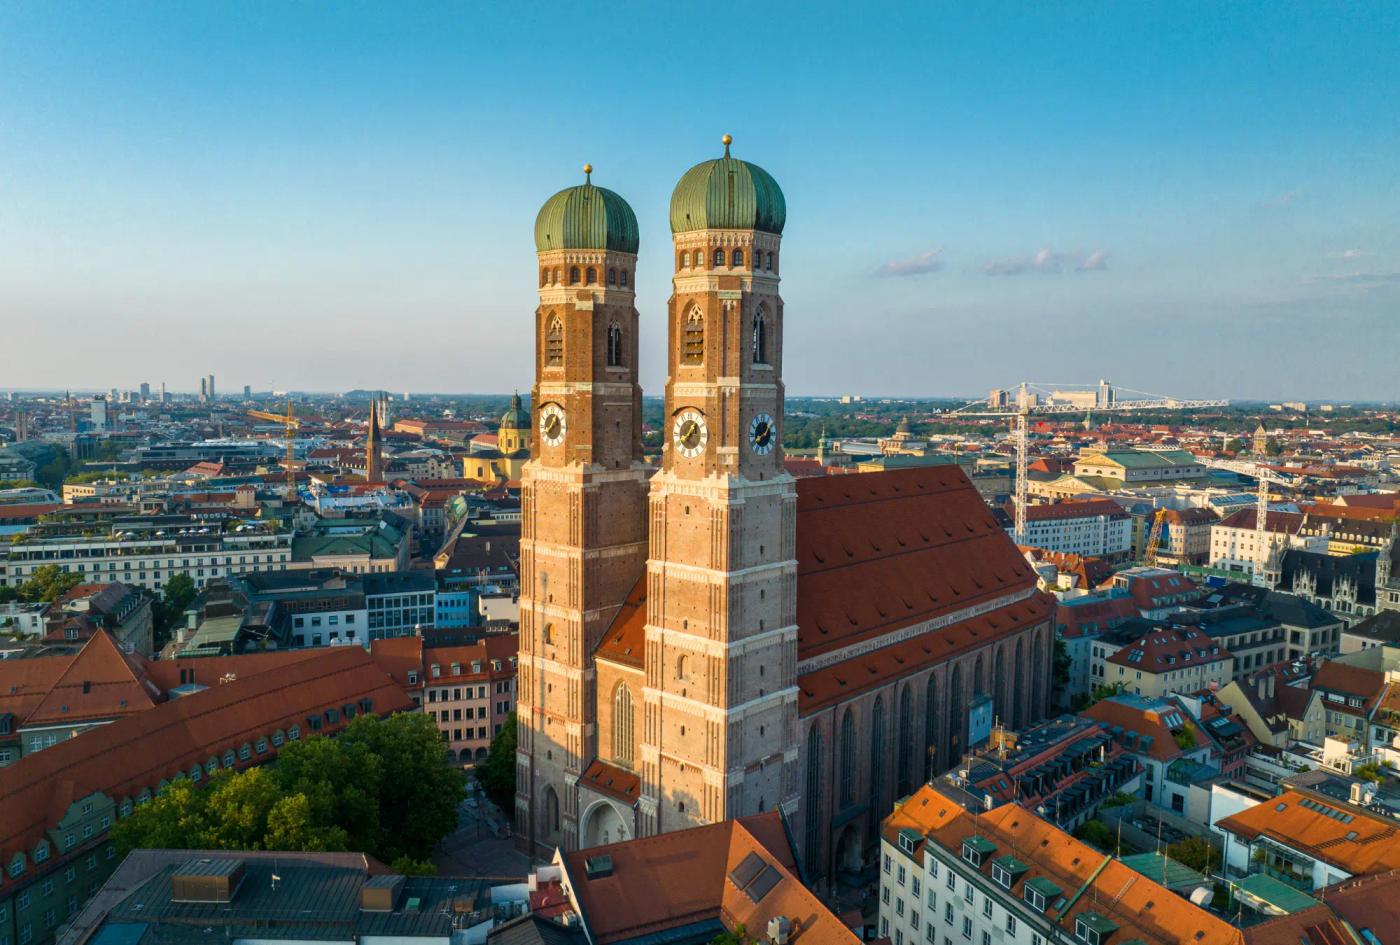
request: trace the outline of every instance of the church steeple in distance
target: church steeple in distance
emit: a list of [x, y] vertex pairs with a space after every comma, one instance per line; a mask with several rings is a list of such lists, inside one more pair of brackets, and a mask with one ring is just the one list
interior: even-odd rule
[[372, 400], [371, 404], [366, 444], [366, 471], [365, 476], [366, 482], [382, 482], [383, 474], [382, 449], [379, 420], [380, 406], [378, 400]]

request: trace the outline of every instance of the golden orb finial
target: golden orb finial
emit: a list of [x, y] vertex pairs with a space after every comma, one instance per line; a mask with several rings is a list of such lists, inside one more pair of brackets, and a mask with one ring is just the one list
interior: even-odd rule
[[586, 176], [590, 176], [593, 168], [591, 163], [586, 163], [583, 167], [584, 172]]
[[725, 156], [729, 157], [729, 149], [732, 142], [732, 136], [726, 133], [722, 137], [721, 141], [725, 148]]

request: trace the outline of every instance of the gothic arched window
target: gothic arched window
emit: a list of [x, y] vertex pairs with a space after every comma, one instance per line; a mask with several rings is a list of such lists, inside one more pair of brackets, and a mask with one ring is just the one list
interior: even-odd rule
[[586, 272], [586, 284], [592, 285], [597, 283], [597, 271], [594, 267], [589, 267]]
[[897, 755], [898, 753], [897, 779], [898, 789], [901, 795], [912, 792], [912, 774], [911, 755], [914, 750], [912, 700], [911, 687], [907, 684], [900, 695], [898, 712]]
[[771, 251], [766, 254], [766, 262], [765, 266], [766, 270], [771, 271], [773, 270], [773, 255]]
[[560, 830], [560, 817], [559, 800], [557, 794], [552, 787], [547, 787], [545, 798], [545, 817], [547, 830], [552, 833]]
[[613, 754], [615, 759], [629, 765], [633, 762], [634, 740], [634, 711], [632, 698], [629, 690], [624, 684], [618, 684], [613, 699]]
[[841, 726], [840, 797], [840, 805], [842, 809], [852, 805], [854, 798], [854, 787], [856, 748], [855, 740], [854, 719], [851, 709], [847, 708], [843, 716]]
[[717, 268], [724, 266], [725, 256], [723, 249], [717, 247], [714, 251], [713, 265]]
[[824, 772], [821, 730], [815, 723], [809, 730], [806, 742], [806, 789], [803, 796], [806, 839], [804, 854], [814, 862], [820, 862], [819, 853], [820, 849], [822, 812], [822, 789]]
[[877, 696], [872, 708], [870, 734], [871, 765], [870, 784], [871, 811], [874, 824], [878, 825], [883, 816], [882, 812], [884, 801], [883, 797], [885, 790], [885, 766], [887, 762], [885, 755], [885, 729], [883, 696]]
[[607, 336], [607, 367], [618, 367], [623, 366], [623, 337], [621, 327], [614, 322], [609, 325]]
[[754, 315], [752, 327], [752, 361], [756, 364], [768, 364], [767, 343], [767, 331], [765, 307], [760, 305]]
[[692, 309], [687, 316], [683, 331], [681, 359], [683, 364], [703, 364], [704, 348], [704, 321], [701, 312], [697, 309]]
[[570, 284], [577, 284], [580, 280], [580, 271], [578, 267], [571, 267], [570, 271], [569, 280]]
[[563, 332], [562, 323], [557, 316], [551, 316], [547, 324], [545, 342], [546, 366], [562, 366], [563, 360]]
[[609, 267], [607, 277], [607, 285], [617, 285], [617, 270]]
[[676, 676], [679, 681], [687, 681], [689, 674], [689, 660], [686, 654], [681, 654], [677, 661], [677, 665]]
[[620, 270], [620, 285], [623, 287], [627, 287], [629, 283], [629, 274], [627, 270]]
[[731, 259], [733, 267], [738, 268], [743, 266], [743, 254], [742, 250], [737, 248], [733, 250]]

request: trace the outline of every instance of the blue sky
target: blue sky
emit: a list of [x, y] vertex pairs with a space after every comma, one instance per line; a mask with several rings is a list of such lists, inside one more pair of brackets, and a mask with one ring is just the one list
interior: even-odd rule
[[735, 154], [765, 166], [783, 186], [790, 208], [783, 255], [788, 389], [795, 394], [939, 395], [981, 391], [1018, 380], [1089, 383], [1104, 375], [1125, 387], [1182, 396], [1400, 399], [1400, 5], [1389, 3], [470, 4], [466, 3], [44, 3], [0, 4], [0, 311], [5, 351], [0, 387], [134, 387], [143, 380], [188, 390], [212, 370], [223, 387], [496, 391], [528, 386], [534, 287], [532, 223], [539, 205], [593, 162], [595, 182], [619, 191], [636, 208], [643, 237], [638, 277], [646, 391], [660, 393], [670, 252], [666, 205], [676, 179], [733, 133]]

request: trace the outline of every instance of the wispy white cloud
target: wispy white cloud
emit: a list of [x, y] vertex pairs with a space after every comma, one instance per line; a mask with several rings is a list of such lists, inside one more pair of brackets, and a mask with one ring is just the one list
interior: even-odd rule
[[1330, 252], [1327, 254], [1329, 258], [1345, 260], [1354, 260], [1374, 255], [1364, 250], [1355, 248], [1349, 248]]
[[940, 271], [943, 267], [942, 256], [943, 248], [939, 247], [909, 258], [887, 262], [876, 269], [876, 274], [883, 276], [911, 276]]
[[1044, 248], [1032, 254], [1016, 256], [987, 263], [982, 266], [983, 273], [992, 276], [1011, 276], [1029, 273], [1056, 274], [1070, 269], [1079, 272], [1106, 271], [1108, 253], [1102, 249], [1087, 253], [1079, 250], [1064, 252]]
[[1316, 276], [1314, 281], [1338, 285], [1372, 288], [1392, 284], [1400, 283], [1400, 271], [1373, 271], [1323, 275]]
[[1076, 267], [1078, 271], [1088, 272], [1089, 271], [1101, 271], [1107, 269], [1107, 253], [1102, 250], [1098, 250], [1091, 253]]
[[1260, 206], [1264, 208], [1282, 208], [1290, 206], [1298, 200], [1302, 195], [1300, 191], [1294, 190], [1290, 190], [1281, 193], [1275, 196], [1261, 201]]

